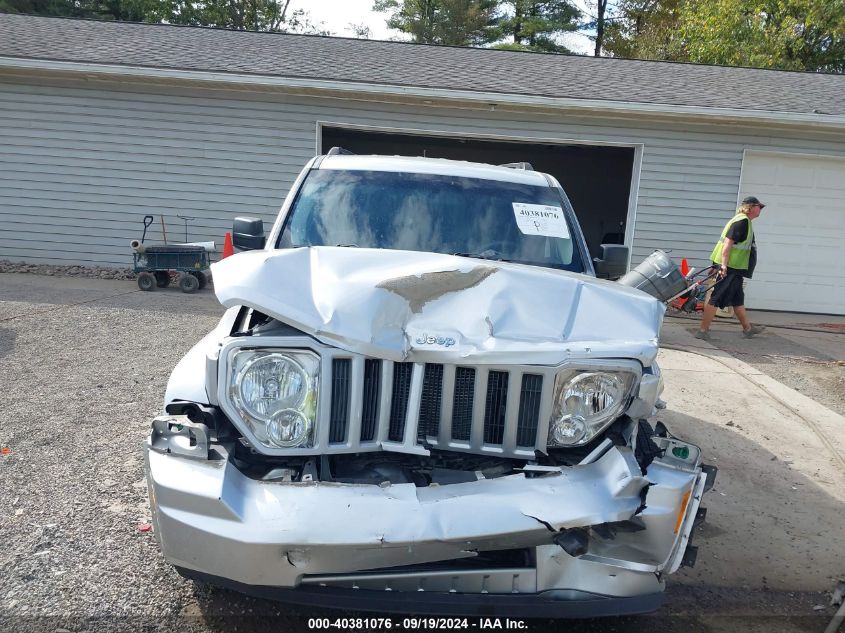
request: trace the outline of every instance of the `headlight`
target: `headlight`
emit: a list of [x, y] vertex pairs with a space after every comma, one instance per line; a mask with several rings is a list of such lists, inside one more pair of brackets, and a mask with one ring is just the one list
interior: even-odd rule
[[585, 444], [591, 440], [621, 413], [630, 395], [633, 384], [636, 378], [635, 374], [628, 372], [586, 371], [577, 373], [565, 372], [558, 374], [555, 382], [554, 405], [549, 427], [548, 445], [561, 446], [573, 446]]
[[234, 353], [231, 358], [228, 393], [231, 401], [260, 443], [270, 448], [305, 448], [313, 446], [319, 371], [319, 359], [314, 353], [297, 351], [244, 350]]

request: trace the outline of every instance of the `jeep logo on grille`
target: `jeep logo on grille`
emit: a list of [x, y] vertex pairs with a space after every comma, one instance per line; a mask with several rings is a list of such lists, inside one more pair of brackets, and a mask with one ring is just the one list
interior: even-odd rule
[[450, 337], [431, 336], [424, 333], [415, 340], [415, 343], [419, 345], [438, 345], [448, 347], [455, 345], [455, 339]]

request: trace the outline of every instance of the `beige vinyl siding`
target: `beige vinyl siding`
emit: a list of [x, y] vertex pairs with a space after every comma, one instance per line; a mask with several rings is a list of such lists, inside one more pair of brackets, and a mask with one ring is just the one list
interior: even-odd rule
[[[510, 111], [412, 105], [323, 97], [290, 96], [283, 93], [207, 90], [99, 81], [81, 82], [0, 77], [0, 258], [19, 261], [130, 266], [129, 241], [140, 236], [144, 214], [156, 216], [148, 235], [154, 244], [161, 241], [159, 214], [164, 214], [170, 241], [184, 238], [184, 225], [176, 214], [196, 217], [189, 225], [190, 240], [215, 240], [219, 246], [235, 215], [258, 215], [269, 229], [281, 202], [304, 163], [317, 152], [317, 122], [436, 134], [565, 143], [570, 141], [640, 145], [642, 150], [632, 258], [635, 264], [656, 248], [671, 249], [674, 256], [691, 258], [693, 265], [702, 265], [726, 219], [732, 215], [739, 187], [743, 149], [757, 149], [845, 156], [845, 135], [709, 123], [595, 117], [585, 113]], [[760, 257], [766, 257], [765, 244], [760, 244]]]

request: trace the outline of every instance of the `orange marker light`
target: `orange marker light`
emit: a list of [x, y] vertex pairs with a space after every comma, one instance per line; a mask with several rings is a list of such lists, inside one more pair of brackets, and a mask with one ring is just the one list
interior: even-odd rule
[[674, 534], [678, 534], [678, 533], [683, 522], [692, 491], [688, 490], [689, 491], [685, 492], [682, 498], [679, 511], [674, 529]]

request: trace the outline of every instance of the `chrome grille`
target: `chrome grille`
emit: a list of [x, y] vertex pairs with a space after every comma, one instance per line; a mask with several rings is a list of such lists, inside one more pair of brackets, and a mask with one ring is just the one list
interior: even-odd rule
[[[640, 366], [636, 361], [598, 360], [553, 366], [537, 365], [402, 363], [376, 359], [316, 343], [308, 337], [262, 337], [261, 345], [247, 338], [231, 338], [220, 351], [219, 360], [208, 358], [217, 364], [216, 401], [249, 441], [255, 442], [257, 450], [272, 455], [312, 455], [385, 450], [415, 454], [427, 454], [429, 449], [460, 451], [504, 457], [533, 458], [536, 450], [545, 451], [556, 375], [561, 371], [610, 367], [614, 371], [622, 366], [639, 377]], [[319, 375], [314, 381], [318, 388], [317, 419], [311, 444], [296, 448], [274, 448], [262, 446], [249, 429], [239, 424], [239, 412], [230, 402], [231, 356], [241, 349], [270, 350], [288, 349], [309, 350], [320, 356]]]
[[413, 371], [413, 363], [396, 363], [394, 367], [392, 393], [388, 439], [395, 442], [401, 442], [404, 436], [411, 382]]
[[543, 376], [534, 374], [524, 374], [522, 378], [518, 419], [517, 437], [516, 446], [533, 447], [536, 441], [537, 424], [539, 416], [543, 382]]
[[436, 436], [439, 430], [442, 399], [443, 366], [439, 364], [426, 364], [425, 366], [418, 422], [418, 437]]
[[469, 441], [471, 428], [474, 397], [475, 369], [458, 366], [455, 371], [455, 379], [452, 421], [452, 430], [451, 439]]
[[344, 442], [346, 437], [349, 414], [350, 366], [352, 362], [348, 359], [333, 359], [332, 364], [332, 377], [331, 386], [332, 396], [331, 401], [329, 442], [334, 443]]
[[375, 359], [366, 359], [364, 363], [364, 369], [362, 403], [362, 414], [360, 440], [364, 442], [374, 440], [378, 420], [381, 377], [381, 360]]
[[331, 385], [330, 394], [324, 403], [329, 413], [328, 446], [318, 441], [315, 447], [335, 453], [340, 448], [347, 450], [376, 450], [380, 447], [405, 452], [420, 453], [431, 447], [458, 451], [487, 452], [503, 456], [533, 457], [535, 448], [546, 448], [539, 438], [545, 437], [547, 427], [542, 421], [549, 416], [554, 368], [446, 365], [433, 363], [398, 363], [358, 357], [342, 358], [337, 354], [324, 368], [323, 384]]
[[490, 371], [488, 376], [484, 423], [484, 443], [489, 444], [501, 445], [504, 437], [505, 417], [507, 402], [508, 379], [509, 375], [507, 372], [495, 371]]

